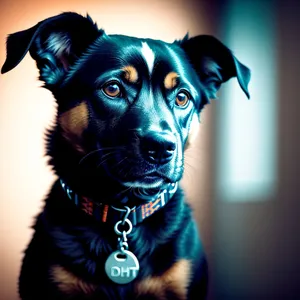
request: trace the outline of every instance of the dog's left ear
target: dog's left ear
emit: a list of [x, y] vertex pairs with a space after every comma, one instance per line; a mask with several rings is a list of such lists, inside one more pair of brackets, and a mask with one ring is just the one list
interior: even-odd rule
[[237, 77], [240, 86], [249, 99], [250, 97], [248, 87], [250, 79], [250, 70], [244, 65], [237, 60], [237, 59], [227, 47], [214, 37], [209, 35], [201, 35], [191, 38], [187, 36], [182, 40], [177, 42], [186, 53], [190, 61], [200, 78], [201, 82], [205, 85], [208, 98], [216, 98], [216, 93], [222, 84], [233, 77]]
[[57, 84], [63, 79], [66, 72], [84, 52], [98, 37], [104, 34], [104, 30], [99, 30], [96, 25], [88, 15], [84, 17], [76, 13], [68, 12], [43, 20], [29, 29], [14, 33], [9, 35], [7, 39], [7, 55], [6, 60], [1, 70], [1, 73], [6, 73], [18, 65], [29, 50], [31, 57], [35, 60], [40, 71], [40, 79], [45, 82], [45, 86], [50, 89]]

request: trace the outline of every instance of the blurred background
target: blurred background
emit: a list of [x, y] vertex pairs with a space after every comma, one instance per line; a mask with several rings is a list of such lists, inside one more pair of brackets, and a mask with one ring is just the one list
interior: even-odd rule
[[[200, 130], [196, 143], [186, 154], [186, 170], [183, 182], [189, 201], [193, 207], [208, 258], [210, 271], [209, 300], [300, 299], [300, 239], [299, 228], [300, 206], [299, 202], [300, 154], [299, 126], [300, 104], [297, 86], [300, 82], [299, 49], [299, 31], [300, 1], [235, 0], [185, 1], [178, 0], [166, 1], [79, 0], [75, 1], [57, 0], [46, 2], [34, 0], [0, 0], [0, 64], [5, 62], [5, 41], [7, 34], [26, 29], [46, 18], [68, 10], [84, 14], [88, 13], [108, 33], [117, 33], [165, 40], [169, 42], [182, 37], [189, 31], [191, 36], [199, 34], [212, 34], [222, 41], [232, 50], [239, 60], [252, 70], [252, 79], [249, 87], [251, 100], [247, 100], [234, 79], [223, 85], [218, 95], [219, 99], [214, 101], [202, 111]], [[0, 274], [0, 300], [17, 300], [17, 280], [23, 254], [32, 234], [31, 226], [35, 215], [39, 212], [43, 204], [43, 199], [55, 178], [46, 163], [44, 143], [45, 129], [52, 123], [55, 113], [55, 103], [50, 92], [40, 87], [42, 83], [37, 80], [38, 72], [34, 62], [28, 54], [17, 68], [0, 77]]]

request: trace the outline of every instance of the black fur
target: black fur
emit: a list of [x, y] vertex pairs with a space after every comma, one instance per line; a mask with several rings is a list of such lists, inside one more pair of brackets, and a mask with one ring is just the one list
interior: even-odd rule
[[[63, 178], [76, 193], [90, 198], [97, 202], [122, 206], [117, 196], [137, 187], [153, 192], [181, 179], [183, 172], [183, 153], [189, 134], [192, 118], [199, 115], [203, 107], [214, 97], [221, 84], [232, 77], [236, 77], [245, 94], [249, 97], [247, 86], [250, 79], [250, 71], [237, 60], [228, 48], [211, 36], [186, 37], [171, 44], [156, 40], [144, 39], [118, 35], [106, 35], [90, 18], [73, 13], [65, 13], [40, 22], [30, 29], [9, 35], [7, 42], [7, 58], [2, 68], [2, 73], [8, 72], [19, 64], [28, 51], [37, 64], [40, 71], [40, 78], [52, 92], [58, 104], [57, 121], [54, 127], [49, 130], [47, 137], [47, 155], [58, 178]], [[117, 238], [112, 224], [99, 222], [79, 209], [70, 201], [57, 180], [45, 201], [45, 206], [34, 225], [35, 233], [26, 251], [20, 276], [19, 289], [22, 300], [60, 299], [183, 299], [175, 289], [166, 286], [162, 296], [158, 293], [137, 294], [135, 286], [145, 278], [162, 276], [177, 262], [183, 259], [191, 262], [189, 282], [186, 299], [205, 299], [207, 279], [206, 261], [191, 210], [186, 202], [181, 187], [165, 206], [136, 226], [129, 238], [129, 248], [137, 257], [140, 263], [140, 270], [137, 280], [125, 285], [117, 285], [108, 279], [104, 271], [104, 264], [109, 254], [117, 249]], [[80, 293], [63, 291], [51, 272], [51, 267], [59, 265], [81, 280], [97, 286], [93, 293], [87, 293], [83, 288]], [[83, 103], [88, 114], [77, 116], [87, 123], [78, 137], [78, 132], [66, 132], [61, 118]], [[155, 57], [152, 73], [148, 69], [147, 63], [142, 54], [142, 43], [147, 43]], [[164, 87], [164, 79], [169, 72], [178, 73], [177, 85], [169, 89]], [[139, 77], [131, 82], [125, 81], [123, 68], [133, 66]], [[111, 89], [119, 87], [122, 92], [116, 97], [109, 97], [104, 91], [108, 84]], [[180, 108], [175, 99], [186, 95], [189, 100], [186, 106]], [[136, 199], [129, 199], [126, 205], [141, 205]], [[78, 127], [77, 121], [72, 120], [69, 125]]]

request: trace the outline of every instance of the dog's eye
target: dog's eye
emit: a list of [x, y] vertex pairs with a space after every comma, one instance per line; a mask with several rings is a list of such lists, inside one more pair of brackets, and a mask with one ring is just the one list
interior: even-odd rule
[[188, 103], [190, 99], [190, 95], [185, 91], [182, 91], [178, 93], [176, 97], [176, 105], [182, 107], [182, 108], [186, 106]]
[[106, 84], [103, 88], [103, 92], [108, 96], [114, 98], [115, 98], [121, 95], [121, 89], [118, 83], [114, 82], [113, 82]]

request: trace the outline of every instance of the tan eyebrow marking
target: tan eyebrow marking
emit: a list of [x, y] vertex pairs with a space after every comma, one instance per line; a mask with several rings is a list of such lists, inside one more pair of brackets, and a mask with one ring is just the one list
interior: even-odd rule
[[171, 72], [167, 74], [164, 80], [164, 85], [166, 89], [170, 89], [174, 88], [177, 84], [178, 83], [177, 78], [180, 76], [175, 72]]
[[130, 82], [132, 83], [136, 83], [138, 79], [138, 73], [134, 66], [129, 65], [127, 66], [122, 69], [125, 73], [125, 79]]

